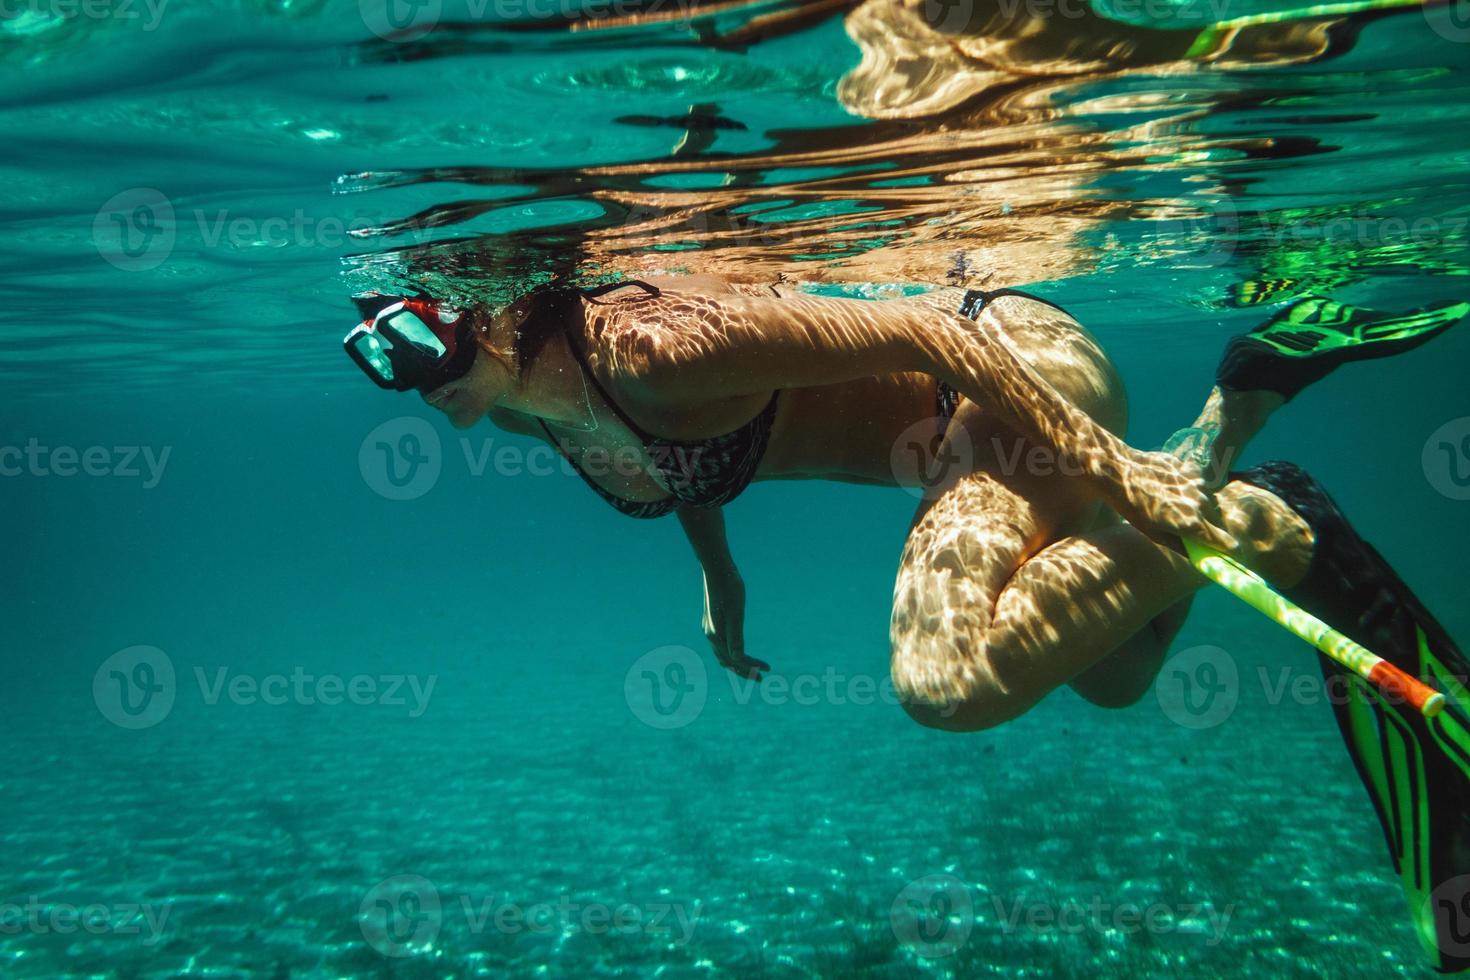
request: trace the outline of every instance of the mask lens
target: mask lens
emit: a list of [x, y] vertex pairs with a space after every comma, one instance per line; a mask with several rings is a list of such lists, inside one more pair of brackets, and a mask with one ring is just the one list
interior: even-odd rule
[[387, 318], [384, 325], [408, 344], [416, 348], [431, 359], [436, 361], [446, 355], [448, 351], [445, 345], [434, 332], [416, 315], [405, 310], [401, 310]]
[[375, 334], [363, 333], [354, 338], [354, 346], [361, 357], [361, 362], [385, 381], [395, 381], [393, 365], [387, 349]]

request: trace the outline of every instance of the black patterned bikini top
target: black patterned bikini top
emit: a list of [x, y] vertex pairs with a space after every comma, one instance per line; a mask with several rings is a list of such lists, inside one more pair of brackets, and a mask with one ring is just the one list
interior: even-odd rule
[[[585, 375], [620, 420], [639, 438], [671, 496], [651, 501], [632, 501], [616, 496], [592, 480], [567, 453], [565, 449], [540, 419], [547, 436], [583, 479], [599, 495], [624, 515], [640, 518], [662, 517], [684, 504], [717, 508], [735, 499], [752, 480], [767, 447], [780, 393], [776, 391], [760, 414], [733, 432], [707, 439], [689, 441], [666, 439], [648, 434], [625, 413], [593, 373], [573, 331], [568, 329], [569, 346]], [[959, 313], [974, 320], [989, 301], [1011, 294], [1040, 302], [1066, 313], [1059, 305], [1016, 289], [1005, 288], [992, 291], [970, 290], [963, 298]], [[941, 418], [952, 418], [961, 396], [957, 390], [941, 380], [936, 389], [936, 411]], [[657, 297], [659, 289], [635, 279], [580, 292], [588, 300], [624, 286], [637, 286]]]
[[[768, 445], [780, 393], [776, 391], [759, 415], [732, 432], [702, 440], [674, 440], [655, 436], [642, 429], [625, 413], [592, 371], [573, 330], [568, 330], [569, 347], [587, 378], [619, 419], [638, 437], [671, 496], [650, 501], [633, 501], [617, 496], [599, 485], [577, 465], [541, 419], [541, 425], [547, 436], [587, 484], [618, 511], [632, 517], [648, 519], [664, 516], [683, 504], [712, 508], [723, 506], [736, 498], [751, 482]], [[590, 299], [614, 288], [637, 285], [657, 297], [658, 289], [633, 279], [582, 293]]]

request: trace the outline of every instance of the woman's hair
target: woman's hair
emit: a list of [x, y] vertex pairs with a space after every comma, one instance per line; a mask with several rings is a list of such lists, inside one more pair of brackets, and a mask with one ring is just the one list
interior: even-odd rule
[[552, 337], [566, 331], [571, 317], [580, 313], [580, 291], [562, 279], [538, 286], [516, 298], [509, 307], [519, 321], [512, 348], [507, 351], [493, 344], [490, 339], [491, 316], [479, 316], [474, 326], [476, 340], [482, 350], [518, 377], [531, 366]]
[[504, 350], [493, 343], [490, 338], [491, 317], [477, 315], [473, 324], [473, 338], [482, 351], [513, 374], [518, 374], [513, 352]]

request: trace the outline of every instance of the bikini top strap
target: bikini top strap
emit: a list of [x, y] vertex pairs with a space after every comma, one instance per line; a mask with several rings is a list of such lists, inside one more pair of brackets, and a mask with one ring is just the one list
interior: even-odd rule
[[[637, 424], [622, 408], [592, 370], [574, 330], [572, 318], [568, 316], [564, 319], [563, 326], [566, 332], [569, 348], [582, 370], [584, 375], [615, 414], [647, 447], [656, 438]], [[617, 289], [632, 285], [642, 288], [654, 298], [662, 294], [658, 288], [638, 280], [626, 280], [576, 292], [590, 301], [598, 302], [597, 297]]]
[[617, 282], [609, 283], [596, 287], [578, 290], [583, 297], [594, 302], [598, 302], [597, 298], [607, 293], [629, 286], [635, 286], [641, 288], [651, 297], [656, 298], [661, 296], [661, 289], [641, 280], [623, 280]]
[[1041, 303], [1070, 316], [1064, 308], [1054, 302], [1025, 291], [1008, 287], [991, 291], [971, 290], [966, 293], [961, 304], [960, 310], [963, 315], [973, 319], [982, 311], [984, 307], [996, 299], [1006, 296], [1017, 296]]

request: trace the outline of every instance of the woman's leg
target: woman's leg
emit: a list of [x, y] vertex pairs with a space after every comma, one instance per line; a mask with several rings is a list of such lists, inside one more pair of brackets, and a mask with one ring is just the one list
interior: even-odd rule
[[[1087, 516], [1090, 503], [1079, 481], [1055, 471], [1043, 475], [985, 467], [960, 478], [920, 513], [909, 536], [899, 570], [891, 628], [893, 679], [909, 713], [923, 724], [953, 730], [979, 730], [1018, 717], [1050, 691], [1085, 671], [1205, 584], [1179, 552], [1159, 546], [1125, 523], [1069, 535], [1067, 528]], [[1235, 482], [1220, 490], [1219, 501], [1229, 529], [1242, 543], [1237, 557], [1286, 587], [1304, 574], [1311, 556], [1312, 534], [1306, 523], [1269, 492]], [[981, 428], [972, 404], [962, 403], [954, 423]]]
[[1067, 684], [1087, 701], [1100, 707], [1119, 709], [1129, 707], [1138, 702], [1150, 689], [1175, 638], [1187, 619], [1193, 600], [1192, 595], [1168, 608], [1105, 657], [1070, 680]]
[[[1100, 707], [1122, 709], [1137, 703], [1151, 688], [1173, 642], [1186, 621], [1193, 602], [1192, 594], [1166, 609], [1104, 657], [1069, 680], [1068, 685], [1085, 700]], [[1118, 524], [1120, 520], [1110, 513], [1108, 522], [1099, 524], [1097, 529]]]
[[[1069, 537], [1065, 522], [1083, 513], [1076, 499], [1057, 486], [1002, 479], [982, 465], [916, 519], [900, 570], [892, 625], [893, 675], [915, 718], [937, 727], [973, 729], [997, 724], [1020, 713], [1063, 681], [1100, 704], [1126, 704], [1146, 691], [1187, 611], [1187, 598], [1204, 583], [1177, 552], [1156, 546], [1127, 525], [1097, 526]], [[1315, 298], [1302, 301], [1228, 345], [1215, 388], [1193, 428], [1185, 431], [1173, 450], [1201, 464], [1210, 483], [1220, 485], [1247, 442], [1292, 395], [1343, 363], [1409, 351], [1450, 328], [1470, 310], [1470, 304], [1453, 304], [1397, 315], [1357, 309]], [[1286, 589], [1301, 579], [1312, 559], [1313, 533], [1305, 521], [1273, 493], [1252, 485], [1232, 482], [1217, 495], [1228, 526], [1242, 544], [1236, 557]], [[1023, 310], [1014, 340], [1044, 362], [1047, 351], [1068, 349], [1028, 330]], [[1067, 383], [1066, 363], [1047, 375], [1055, 386], [1096, 418], [1096, 409], [1083, 403], [1087, 386]]]
[[[1192, 602], [1192, 595], [1169, 607], [1097, 663], [1071, 679], [1068, 684], [1087, 701], [1103, 707], [1120, 708], [1134, 704], [1149, 691], [1173, 641], [1187, 619]], [[1214, 487], [1224, 482], [1233, 463], [1239, 459], [1245, 447], [1285, 400], [1273, 392], [1227, 392], [1217, 387], [1212, 390], [1197, 420], [1170, 441], [1182, 457], [1193, 459], [1204, 469], [1207, 481]], [[1109, 512], [1101, 516], [1098, 528], [1118, 523], [1118, 518]]]

